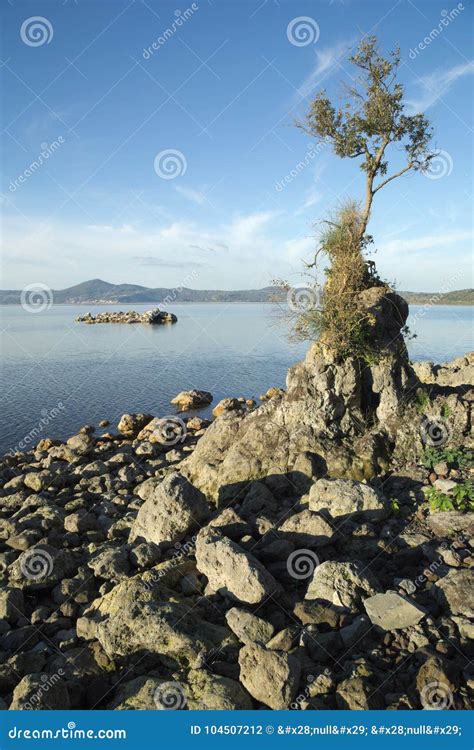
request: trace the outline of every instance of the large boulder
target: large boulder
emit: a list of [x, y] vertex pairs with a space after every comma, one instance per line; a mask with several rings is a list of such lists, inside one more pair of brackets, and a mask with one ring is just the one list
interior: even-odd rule
[[140, 652], [150, 652], [169, 657], [186, 666], [198, 664], [201, 653], [236, 642], [234, 636], [227, 628], [213, 624], [202, 617], [198, 609], [191, 607], [189, 598], [182, 597], [163, 585], [152, 581], [144, 581], [136, 577], [124, 580], [103, 597], [95, 600], [77, 623], [78, 636], [91, 640], [98, 640], [109, 657], [125, 656]]
[[[209, 515], [209, 508], [203, 495], [187, 479], [177, 472], [171, 472], [161, 481], [157, 480], [154, 487], [141, 507], [131, 529], [130, 537], [131, 542], [139, 538], [157, 544], [177, 542], [208, 519]], [[153, 488], [153, 483], [148, 486]]]
[[401, 595], [394, 591], [387, 591], [365, 599], [364, 606], [367, 613], [372, 624], [377, 626], [384, 630], [389, 631], [407, 628], [418, 624], [426, 615], [426, 610], [421, 607], [406, 597]]
[[356, 481], [336, 479], [320, 479], [313, 484], [308, 495], [308, 501], [310, 510], [317, 512], [327, 511], [333, 519], [350, 516], [369, 521], [384, 519], [388, 512], [387, 504], [379, 491], [366, 484]]
[[127, 437], [136, 437], [141, 430], [152, 420], [152, 416], [141, 413], [129, 413], [122, 415], [117, 426], [120, 433]]
[[245, 644], [253, 642], [257, 642], [265, 645], [272, 637], [274, 633], [274, 628], [272, 624], [253, 614], [237, 607], [232, 607], [226, 614], [226, 621], [230, 628], [241, 642]]
[[469, 618], [474, 618], [474, 570], [462, 569], [451, 569], [446, 576], [438, 580], [434, 585], [432, 590], [442, 607], [453, 615], [460, 615]]
[[212, 394], [206, 391], [193, 389], [189, 391], [183, 391], [178, 394], [171, 400], [171, 404], [175, 405], [179, 411], [186, 411], [206, 406], [212, 402], [213, 398]]
[[268, 596], [275, 593], [279, 588], [277, 583], [273, 577], [257, 559], [250, 553], [241, 548], [238, 544], [224, 536], [216, 529], [210, 527], [204, 529], [198, 534], [196, 544], [196, 563], [198, 570], [206, 576], [212, 589], [219, 593], [226, 594], [238, 601], [249, 604], [259, 604]]
[[65, 683], [59, 674], [49, 674], [45, 672], [43, 673], [35, 673], [29, 674], [22, 678], [14, 690], [10, 710], [65, 710], [70, 709], [70, 701], [68, 691]]
[[318, 599], [328, 603], [340, 610], [346, 610], [358, 613], [361, 609], [363, 600], [376, 594], [380, 587], [378, 581], [362, 562], [358, 561], [350, 562], [325, 561], [316, 568], [306, 594], [306, 599], [311, 600]]
[[290, 541], [300, 546], [315, 547], [323, 546], [330, 543], [335, 533], [333, 527], [320, 515], [309, 510], [304, 510], [291, 516], [285, 520], [279, 528], [279, 532]]
[[274, 710], [288, 709], [296, 694], [300, 678], [300, 665], [296, 658], [289, 654], [266, 649], [252, 642], [243, 647], [239, 653], [240, 679], [243, 685], [256, 700]]

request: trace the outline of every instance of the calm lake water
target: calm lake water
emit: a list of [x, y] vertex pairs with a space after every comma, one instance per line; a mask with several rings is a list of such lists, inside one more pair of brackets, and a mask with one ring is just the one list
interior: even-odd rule
[[[2, 319], [2, 354], [1, 383], [3, 399], [0, 433], [0, 453], [19, 446], [20, 441], [35, 441], [46, 436], [64, 438], [74, 433], [80, 426], [107, 418], [113, 426], [123, 412], [147, 412], [163, 416], [174, 413], [169, 401], [179, 391], [194, 388], [209, 390], [214, 394], [214, 404], [226, 395], [256, 397], [272, 385], [284, 386], [287, 367], [303, 358], [309, 344], [291, 344], [272, 307], [267, 305], [188, 304], [170, 308], [179, 318], [175, 326], [109, 325], [90, 326], [74, 322], [76, 315], [113, 309], [128, 309], [124, 306], [56, 306], [38, 313], [27, 312], [20, 306], [4, 306], [0, 308]], [[473, 307], [434, 306], [427, 309], [412, 305], [410, 325], [417, 338], [408, 343], [413, 360], [426, 359], [441, 363], [473, 349]], [[134, 305], [133, 309], [145, 311], [150, 305]]]

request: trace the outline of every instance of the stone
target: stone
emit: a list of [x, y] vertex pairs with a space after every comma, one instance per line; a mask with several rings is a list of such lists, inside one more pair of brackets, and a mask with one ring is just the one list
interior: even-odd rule
[[239, 608], [233, 606], [226, 614], [226, 622], [230, 628], [241, 642], [245, 644], [255, 642], [265, 645], [272, 637], [274, 633], [274, 629], [273, 625], [257, 616]]
[[212, 394], [206, 391], [198, 390], [194, 389], [189, 391], [183, 391], [178, 394], [171, 400], [171, 404], [175, 405], [179, 411], [186, 411], [206, 406], [212, 402], [213, 398]]
[[416, 624], [426, 616], [426, 610], [422, 608], [411, 600], [394, 591], [389, 591], [377, 594], [364, 600], [364, 606], [372, 624], [388, 631], [407, 628]]
[[443, 511], [433, 512], [431, 511], [426, 520], [428, 525], [437, 537], [452, 537], [459, 534], [467, 538], [474, 538], [474, 512], [450, 511]]
[[123, 578], [129, 573], [130, 567], [127, 548], [123, 547], [102, 547], [88, 560], [88, 565], [97, 577], [102, 578], [106, 580], [117, 581]]
[[214, 407], [212, 413], [215, 418], [219, 417], [223, 412], [230, 411], [234, 411], [243, 410], [243, 404], [239, 399], [235, 398], [224, 398]]
[[136, 437], [141, 430], [152, 420], [152, 416], [141, 413], [134, 413], [128, 414], [129, 413], [122, 415], [117, 426], [120, 433], [128, 437]]
[[224, 535], [232, 539], [237, 539], [245, 535], [250, 533], [250, 526], [233, 508], [227, 508], [221, 512], [209, 522], [208, 526], [219, 530]]
[[89, 435], [85, 433], [80, 433], [76, 435], [69, 438], [66, 443], [67, 447], [72, 450], [75, 454], [84, 455], [88, 453], [92, 450], [94, 443], [94, 439]]
[[430, 656], [421, 666], [418, 671], [416, 677], [416, 686], [419, 694], [422, 707], [427, 710], [447, 710], [453, 707], [454, 697], [456, 690], [456, 668], [439, 656]]
[[[140, 676], [119, 685], [113, 694], [112, 698], [106, 706], [106, 710], [156, 710], [159, 706], [154, 696], [158, 697], [161, 686], [165, 686], [169, 683], [157, 677], [149, 676]], [[185, 696], [180, 694], [180, 692], [175, 690], [177, 704], [176, 708], [185, 707]]]
[[177, 542], [209, 518], [209, 508], [204, 497], [187, 479], [177, 472], [170, 472], [163, 480], [152, 485], [153, 488], [138, 513], [137, 517], [132, 526], [130, 534], [130, 543], [139, 538], [157, 544]]
[[387, 503], [379, 491], [366, 484], [356, 481], [337, 479], [320, 479], [313, 484], [308, 495], [308, 501], [310, 510], [317, 512], [327, 511], [333, 519], [349, 516], [353, 518], [362, 518], [367, 521], [378, 521], [386, 517], [388, 513]]
[[294, 699], [296, 695], [299, 683], [301, 669], [298, 661], [290, 654], [268, 650], [256, 644], [248, 644], [239, 651], [240, 678], [241, 682], [248, 691], [257, 701], [274, 710], [282, 710], [287, 709]]
[[196, 544], [196, 564], [198, 571], [206, 576], [212, 590], [222, 594], [227, 594], [238, 601], [249, 604], [259, 604], [268, 596], [277, 592], [279, 587], [274, 578], [252, 554], [244, 550], [238, 545], [212, 528], [205, 528], [198, 534]]
[[299, 546], [318, 547], [326, 545], [330, 543], [335, 533], [333, 527], [320, 515], [309, 510], [304, 510], [287, 518], [279, 528], [279, 533], [284, 534], [285, 538]]
[[64, 527], [66, 531], [73, 533], [79, 533], [81, 534], [87, 531], [93, 530], [97, 530], [99, 526], [97, 519], [94, 514], [84, 509], [67, 515], [64, 520]]
[[83, 322], [87, 324], [102, 324], [106, 323], [129, 324], [135, 324], [139, 323], [149, 325], [154, 325], [173, 324], [177, 322], [177, 317], [172, 313], [161, 310], [155, 307], [154, 309], [141, 313], [132, 310], [126, 311], [104, 311], [94, 316], [90, 313], [76, 318], [76, 322]]
[[16, 623], [18, 619], [22, 617], [24, 613], [24, 598], [22, 590], [18, 588], [10, 588], [0, 588], [0, 619], [7, 620], [12, 623]]
[[340, 615], [335, 609], [315, 601], [305, 601], [296, 603], [294, 610], [295, 616], [301, 621], [303, 625], [313, 624], [318, 625], [324, 625], [330, 628], [337, 628], [340, 620]]
[[212, 674], [204, 670], [192, 669], [188, 672], [184, 689], [188, 697], [187, 702], [189, 710], [251, 710], [253, 706], [252, 699], [243, 687], [235, 680], [224, 676]]
[[433, 484], [436, 489], [445, 494], [449, 494], [458, 486], [457, 483], [452, 480], [448, 479], [436, 479]]
[[332, 604], [341, 611], [346, 610], [357, 613], [360, 609], [365, 598], [372, 596], [379, 590], [380, 586], [375, 576], [367, 568], [361, 561], [347, 562], [325, 561], [316, 567], [308, 588], [305, 599], [310, 600], [318, 599]]
[[370, 700], [370, 689], [365, 679], [356, 677], [344, 680], [337, 686], [336, 697], [337, 706], [341, 710], [369, 710], [374, 707]]
[[10, 710], [68, 710], [71, 706], [67, 688], [61, 676], [57, 674], [49, 674], [45, 672], [29, 674], [22, 678], [14, 690]]
[[235, 643], [235, 638], [228, 628], [216, 625], [205, 619], [196, 609], [189, 606], [189, 598], [181, 596], [152, 579], [127, 578], [102, 597], [96, 600], [77, 622], [77, 635], [88, 640], [98, 640], [108, 657], [126, 656], [146, 651], [172, 658], [184, 666], [192, 666], [199, 663], [201, 653]]
[[442, 607], [453, 615], [459, 615], [469, 618], [474, 618], [474, 570], [464, 569], [451, 569], [446, 576], [440, 579], [433, 585], [432, 590], [436, 598]]

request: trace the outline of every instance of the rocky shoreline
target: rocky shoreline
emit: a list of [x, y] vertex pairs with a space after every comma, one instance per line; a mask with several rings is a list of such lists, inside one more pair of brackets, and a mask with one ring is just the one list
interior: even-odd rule
[[3, 457], [0, 514], [0, 703], [4, 709], [366, 709], [469, 708], [474, 680], [472, 653], [474, 513], [467, 508], [445, 511], [433, 508], [434, 493], [455, 500], [473, 477], [471, 417], [474, 359], [472, 354], [445, 366], [411, 365], [396, 334], [403, 324], [404, 304], [377, 291], [367, 297], [378, 336], [387, 336], [387, 357], [364, 367], [354, 361], [340, 362], [316, 343], [304, 360], [289, 371], [286, 390], [270, 388], [259, 406], [243, 397], [228, 397], [214, 407], [212, 422], [190, 411], [213, 401], [208, 391], [181, 392], [172, 402], [179, 413], [163, 417], [126, 413], [112, 432], [103, 421], [101, 435], [88, 425], [66, 441], [41, 439], [34, 451]]
[[83, 322], [87, 324], [113, 323], [128, 324], [140, 323], [149, 325], [172, 324], [177, 323], [177, 317], [173, 314], [156, 308], [143, 313], [139, 313], [135, 311], [107, 311], [99, 313], [94, 316], [90, 313], [76, 318], [76, 322]]

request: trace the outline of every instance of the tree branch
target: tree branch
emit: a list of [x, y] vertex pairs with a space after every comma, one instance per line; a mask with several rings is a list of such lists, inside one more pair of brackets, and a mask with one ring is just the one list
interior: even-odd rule
[[392, 175], [383, 181], [376, 187], [372, 190], [373, 194], [374, 194], [388, 183], [393, 180], [397, 178], [407, 172], [414, 167], [413, 163], [409, 163], [407, 166], [398, 172]]

